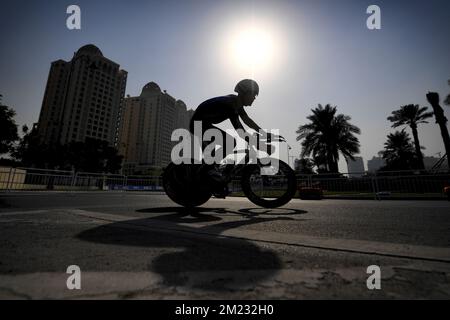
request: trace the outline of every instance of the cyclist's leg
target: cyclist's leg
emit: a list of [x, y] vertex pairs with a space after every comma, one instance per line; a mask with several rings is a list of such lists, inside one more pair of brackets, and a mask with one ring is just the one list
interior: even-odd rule
[[[201, 120], [197, 120], [195, 121], [200, 121], [202, 124], [202, 130], [200, 131], [195, 131], [194, 128], [194, 123], [192, 120], [190, 123], [189, 130], [191, 134], [192, 140], [192, 144], [191, 149], [192, 155], [195, 155], [199, 153], [197, 152], [202, 152], [200, 159], [203, 159], [203, 153], [206, 147], [208, 146], [209, 142], [203, 140], [204, 133], [209, 129], [214, 127], [213, 125]], [[197, 145], [199, 148], [199, 150], [196, 149]]]
[[[223, 141], [214, 141], [216, 148], [212, 155], [216, 161], [220, 161], [232, 153], [236, 145], [236, 142], [234, 138], [223, 130], [213, 125], [212, 125], [204, 130], [213, 129], [217, 130], [216, 134], [220, 135]], [[213, 182], [214, 196], [221, 198], [225, 198], [229, 193], [227, 184], [229, 179], [227, 169], [223, 170], [219, 170], [217, 162], [211, 169], [208, 173], [212, 179], [214, 183]], [[204, 148], [212, 142], [208, 141], [204, 144]]]
[[222, 137], [222, 145], [218, 145], [219, 147], [216, 152], [220, 154], [218, 155], [222, 155], [221, 160], [232, 154], [234, 150], [236, 147], [237, 143], [235, 138], [223, 130], [219, 128], [215, 127], [221, 133]]
[[[237, 145], [236, 139], [231, 135], [224, 131], [219, 128], [217, 128], [220, 132], [222, 136], [222, 142], [223, 142], [216, 151], [220, 156], [221, 154], [221, 160], [222, 160], [232, 154]], [[224, 179], [224, 183], [226, 184], [229, 180], [230, 178], [230, 174], [233, 169], [234, 165], [233, 162], [232, 162], [227, 165], [226, 166], [221, 168], [221, 173]]]

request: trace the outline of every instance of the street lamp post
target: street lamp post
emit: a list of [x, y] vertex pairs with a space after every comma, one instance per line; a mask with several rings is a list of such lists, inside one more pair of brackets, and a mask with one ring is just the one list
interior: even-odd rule
[[288, 143], [287, 145], [287, 156], [288, 156], [287, 160], [289, 167], [290, 165], [290, 150], [292, 149], [290, 145]]

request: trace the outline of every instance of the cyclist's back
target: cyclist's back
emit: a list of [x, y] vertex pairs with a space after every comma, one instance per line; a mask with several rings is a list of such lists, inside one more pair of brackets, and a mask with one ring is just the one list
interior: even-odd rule
[[194, 134], [194, 121], [201, 121], [204, 130], [210, 128], [215, 124], [218, 124], [226, 120], [233, 120], [238, 118], [239, 112], [238, 99], [237, 95], [230, 95], [217, 97], [209, 99], [200, 104], [195, 111], [190, 122], [190, 131]]

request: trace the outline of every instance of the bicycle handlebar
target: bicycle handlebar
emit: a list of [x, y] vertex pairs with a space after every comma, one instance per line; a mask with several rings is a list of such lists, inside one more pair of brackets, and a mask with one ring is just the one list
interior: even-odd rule
[[[270, 140], [270, 142], [287, 142], [285, 138], [281, 136], [277, 136], [275, 137], [271, 137]], [[265, 142], [269, 140], [269, 139], [265, 138], [259, 138], [259, 141], [261, 141]]]

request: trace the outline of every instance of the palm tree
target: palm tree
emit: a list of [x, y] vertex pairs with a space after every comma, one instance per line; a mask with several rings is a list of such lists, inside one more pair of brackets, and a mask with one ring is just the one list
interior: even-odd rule
[[[447, 105], [450, 105], [450, 93], [448, 96], [447, 94], [446, 100], [443, 102]], [[450, 80], [448, 80], [448, 84], [450, 85]]]
[[313, 166], [314, 168], [314, 163], [312, 159], [308, 158], [302, 158], [297, 161], [296, 171], [301, 174], [312, 174], [314, 173]]
[[350, 159], [354, 160], [353, 155], [359, 153], [360, 144], [358, 138], [353, 134], [360, 134], [360, 129], [349, 123], [351, 117], [341, 114], [336, 115], [336, 107], [332, 107], [328, 104], [323, 107], [320, 103], [317, 108], [311, 110], [313, 114], [307, 117], [310, 123], [300, 126], [296, 133], [298, 134], [297, 141], [303, 140], [301, 144], [302, 148], [301, 157], [310, 156], [314, 159], [321, 159], [326, 165], [329, 172], [338, 173], [338, 168], [339, 152]]
[[435, 118], [440, 128], [443, 141], [447, 157], [448, 167], [450, 171], [450, 138], [446, 123], [447, 123], [447, 119], [444, 114], [443, 108], [439, 105], [440, 98], [438, 93], [434, 92], [429, 92], [426, 96], [434, 111]]
[[410, 104], [399, 107], [401, 108], [392, 112], [392, 116], [389, 116], [387, 119], [393, 123], [392, 127], [395, 128], [400, 126], [407, 125], [411, 128], [413, 134], [415, 149], [417, 157], [419, 169], [424, 169], [423, 154], [422, 156], [421, 148], [418, 136], [418, 132], [417, 128], [418, 124], [423, 123], [428, 123], [427, 119], [433, 116], [433, 112], [425, 112], [429, 109], [426, 107], [420, 107], [416, 104]]
[[8, 153], [14, 151], [14, 143], [19, 139], [17, 127], [14, 118], [16, 116], [16, 112], [11, 108], [0, 103], [0, 154]]
[[384, 144], [385, 147], [381, 154], [383, 158], [386, 162], [386, 166], [382, 169], [395, 170], [405, 170], [413, 168], [416, 154], [412, 143], [409, 134], [402, 129], [401, 131], [396, 131], [395, 133], [391, 133], [387, 136], [387, 140]]

